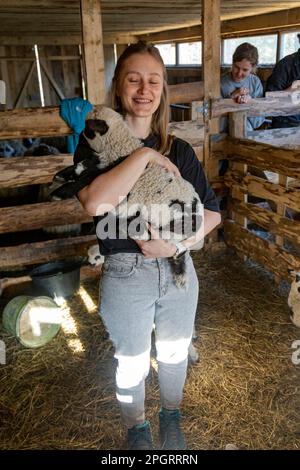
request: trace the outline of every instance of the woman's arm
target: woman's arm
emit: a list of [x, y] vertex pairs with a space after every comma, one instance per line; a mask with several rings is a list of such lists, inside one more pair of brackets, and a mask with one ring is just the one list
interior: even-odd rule
[[212, 211], [205, 209], [204, 210], [204, 223], [203, 225], [195, 235], [184, 241], [182, 243], [185, 247], [189, 249], [199, 242], [203, 240], [205, 236], [211, 232], [214, 228], [220, 224], [221, 220], [221, 216], [219, 212]]
[[135, 151], [122, 162], [106, 173], [95, 178], [91, 184], [79, 191], [78, 196], [81, 203], [87, 212], [92, 216], [101, 215], [115, 207], [125, 198], [145, 169], [148, 163], [153, 162], [162, 166], [176, 175], [180, 175], [178, 168], [167, 158], [150, 148], [144, 147]]
[[[152, 237], [150, 241], [135, 240], [144, 256], [149, 258], [172, 257], [176, 251], [176, 247], [174, 243], [164, 240], [159, 238], [159, 234], [153, 228], [149, 227]], [[221, 222], [221, 218], [220, 213], [204, 209], [204, 223], [198, 232], [192, 237], [182, 242], [182, 243], [186, 248], [190, 248], [202, 240], [209, 233]]]

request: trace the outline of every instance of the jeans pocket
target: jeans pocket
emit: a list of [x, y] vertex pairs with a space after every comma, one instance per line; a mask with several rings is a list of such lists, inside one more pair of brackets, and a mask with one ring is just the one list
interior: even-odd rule
[[135, 273], [136, 269], [136, 268], [135, 264], [127, 262], [118, 259], [116, 260], [109, 260], [104, 262], [103, 269], [103, 275], [116, 278], [126, 278], [131, 276]]

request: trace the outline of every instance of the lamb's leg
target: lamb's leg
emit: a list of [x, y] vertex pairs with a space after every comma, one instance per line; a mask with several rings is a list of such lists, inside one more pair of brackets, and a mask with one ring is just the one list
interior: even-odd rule
[[85, 174], [81, 176], [79, 180], [75, 181], [68, 182], [63, 184], [53, 191], [50, 194], [52, 200], [58, 200], [67, 199], [72, 197], [78, 193], [83, 188], [91, 183], [100, 173], [98, 169], [93, 170], [95, 171], [90, 171]]
[[193, 344], [193, 340], [197, 337], [195, 329], [195, 326], [193, 330], [193, 334], [188, 350], [188, 357], [191, 364], [196, 364], [198, 361], [199, 363], [199, 354], [197, 350]]

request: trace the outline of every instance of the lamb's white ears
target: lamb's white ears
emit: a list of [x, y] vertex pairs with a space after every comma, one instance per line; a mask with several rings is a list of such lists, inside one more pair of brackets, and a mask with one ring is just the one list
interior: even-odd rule
[[292, 269], [288, 269], [289, 274], [294, 278], [295, 278], [296, 282], [299, 282], [300, 280], [300, 272], [298, 272]]

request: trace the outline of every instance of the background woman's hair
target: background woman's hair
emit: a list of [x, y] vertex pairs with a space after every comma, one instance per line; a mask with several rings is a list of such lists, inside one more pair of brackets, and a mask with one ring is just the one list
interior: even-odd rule
[[233, 63], [242, 61], [244, 59], [248, 60], [254, 68], [257, 66], [259, 58], [258, 53], [258, 51], [256, 47], [249, 43], [245, 42], [245, 43], [240, 44], [236, 49], [233, 55]]
[[113, 108], [123, 113], [122, 105], [120, 97], [118, 95], [118, 88], [122, 70], [126, 60], [134, 54], [149, 54], [162, 66], [163, 72], [163, 87], [160, 104], [158, 108], [153, 115], [151, 125], [152, 133], [158, 137], [158, 144], [157, 149], [160, 153], [164, 153], [168, 150], [169, 146], [168, 126], [169, 120], [169, 100], [166, 69], [163, 61], [158, 49], [151, 44], [140, 40], [139, 42], [132, 44], [126, 48], [118, 59], [113, 78], [111, 91], [112, 103]]

